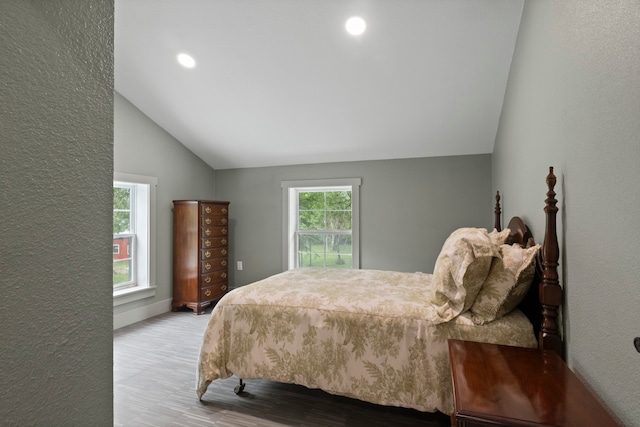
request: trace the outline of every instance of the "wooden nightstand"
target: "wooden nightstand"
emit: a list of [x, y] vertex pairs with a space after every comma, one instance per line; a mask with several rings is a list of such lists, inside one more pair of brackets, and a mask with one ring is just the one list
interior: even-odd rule
[[452, 424], [461, 427], [486, 426], [541, 426], [596, 427], [619, 426], [596, 399], [566, 365], [557, 354], [532, 349], [449, 339], [449, 352], [453, 384], [455, 410], [452, 419]]

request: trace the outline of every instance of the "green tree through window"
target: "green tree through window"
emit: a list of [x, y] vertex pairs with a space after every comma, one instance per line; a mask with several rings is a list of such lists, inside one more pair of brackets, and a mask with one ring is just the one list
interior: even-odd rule
[[135, 228], [133, 218], [134, 197], [135, 187], [122, 184], [116, 184], [113, 188], [113, 244], [114, 248], [113, 255], [113, 288], [127, 286], [133, 284], [133, 263]]
[[314, 266], [332, 268], [352, 268], [351, 242], [352, 218], [352, 208], [351, 191], [347, 190], [333, 191], [329, 190], [317, 191], [298, 191], [298, 212], [297, 237], [298, 267]]
[[283, 271], [303, 267], [340, 268], [360, 268], [359, 237], [359, 219], [361, 178], [333, 178], [329, 179], [299, 180], [281, 181], [283, 209]]

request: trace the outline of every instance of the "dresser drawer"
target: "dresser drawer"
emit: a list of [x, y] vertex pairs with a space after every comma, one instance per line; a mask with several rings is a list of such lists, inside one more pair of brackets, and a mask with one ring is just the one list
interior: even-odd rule
[[223, 257], [227, 257], [228, 253], [228, 249], [225, 247], [217, 247], [219, 248], [214, 248], [202, 249], [201, 252], [201, 259], [203, 260], [219, 258]]
[[203, 216], [208, 215], [228, 215], [228, 208], [226, 205], [206, 203], [201, 203], [201, 213]]
[[228, 262], [227, 258], [216, 258], [218, 259], [205, 260], [201, 261], [200, 270], [202, 274], [210, 273], [219, 270], [225, 270], [226, 272]]
[[205, 226], [207, 227], [202, 227], [201, 232], [201, 237], [203, 238], [216, 237], [224, 236], [228, 235], [228, 228], [224, 226]]
[[203, 274], [201, 277], [201, 287], [203, 288], [215, 284], [227, 281], [228, 275], [227, 270], [220, 270], [207, 274]]
[[200, 290], [200, 298], [202, 301], [218, 299], [222, 297], [226, 293], [227, 289], [227, 285], [225, 281], [225, 283], [218, 284], [211, 286], [205, 287]]
[[228, 242], [228, 238], [225, 236], [221, 236], [219, 237], [214, 237], [202, 239], [201, 244], [201, 248], [214, 248], [223, 246], [227, 246]]
[[202, 225], [203, 227], [208, 226], [223, 225], [227, 225], [228, 221], [228, 217], [226, 216], [212, 215], [203, 215], [202, 220]]

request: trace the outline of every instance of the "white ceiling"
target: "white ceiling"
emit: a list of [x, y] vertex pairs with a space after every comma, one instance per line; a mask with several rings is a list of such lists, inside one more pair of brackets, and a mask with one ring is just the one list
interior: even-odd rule
[[[364, 160], [492, 153], [523, 5], [521, 0], [115, 0], [115, 89], [213, 168], [220, 169]], [[367, 31], [357, 38], [344, 31], [345, 20], [353, 15], [363, 16], [367, 23]], [[187, 51], [198, 62], [194, 69], [185, 69], [176, 62], [176, 54]]]

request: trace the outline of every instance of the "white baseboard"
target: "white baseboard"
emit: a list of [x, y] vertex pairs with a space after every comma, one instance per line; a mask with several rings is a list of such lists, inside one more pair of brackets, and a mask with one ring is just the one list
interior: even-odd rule
[[119, 313], [114, 313], [113, 320], [113, 330], [118, 329], [131, 324], [165, 313], [171, 311], [171, 299], [167, 299], [159, 302], [134, 309]]

